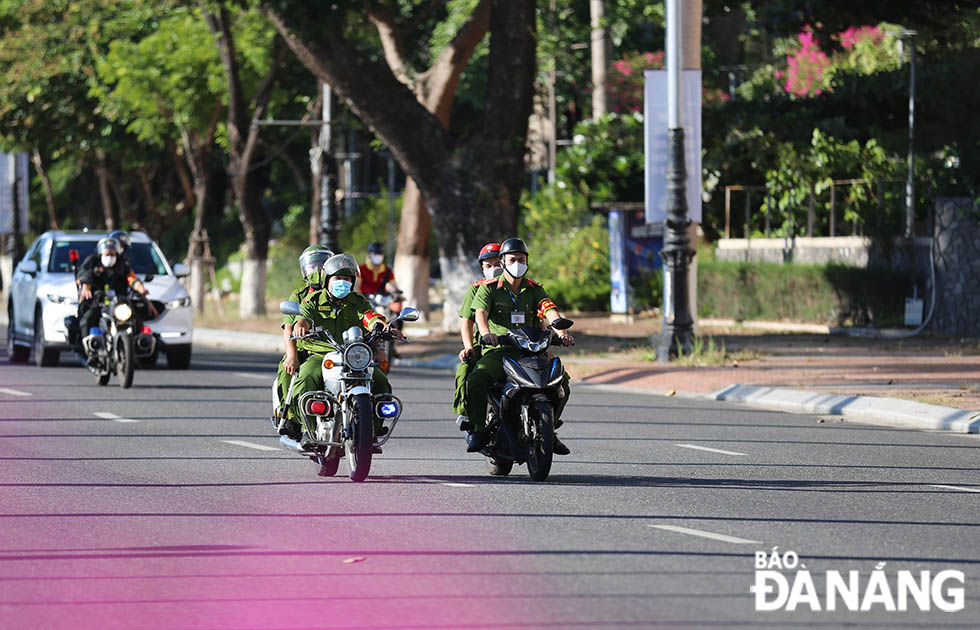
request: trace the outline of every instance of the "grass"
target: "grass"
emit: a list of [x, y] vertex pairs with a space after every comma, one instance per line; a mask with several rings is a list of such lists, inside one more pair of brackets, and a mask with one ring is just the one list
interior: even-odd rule
[[[724, 343], [716, 344], [713, 337], [696, 336], [693, 340], [691, 350], [688, 354], [681, 354], [671, 362], [676, 365], [692, 367], [716, 367], [729, 364], [737, 365], [738, 361], [748, 361], [761, 359], [763, 354], [756, 350], [738, 350], [730, 351], [725, 347]], [[642, 361], [655, 362], [657, 358], [655, 350], [650, 349], [643, 352], [640, 357]]]

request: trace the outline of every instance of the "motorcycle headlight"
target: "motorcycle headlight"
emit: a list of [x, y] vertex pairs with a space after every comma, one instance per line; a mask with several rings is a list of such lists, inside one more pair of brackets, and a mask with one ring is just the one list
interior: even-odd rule
[[190, 306], [191, 302], [190, 295], [174, 300], [167, 303], [167, 307], [171, 309], [186, 307]]
[[365, 370], [371, 362], [373, 354], [370, 348], [364, 344], [354, 344], [347, 348], [345, 352], [344, 359], [345, 365], [354, 370]]
[[133, 313], [132, 308], [127, 304], [118, 304], [115, 308], [113, 312], [114, 316], [118, 321], [123, 322], [128, 320], [132, 317]]

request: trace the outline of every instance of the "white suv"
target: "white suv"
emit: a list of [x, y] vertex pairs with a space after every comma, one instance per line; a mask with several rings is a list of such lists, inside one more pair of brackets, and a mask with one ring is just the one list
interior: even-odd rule
[[[8, 321], [7, 354], [12, 362], [25, 362], [32, 354], [38, 366], [57, 366], [62, 351], [70, 350], [64, 319], [69, 315], [77, 315], [78, 295], [71, 252], [76, 251], [78, 265], [95, 251], [96, 243], [107, 234], [100, 232], [74, 232], [48, 231], [36, 239], [13, 272], [7, 307]], [[148, 297], [156, 307], [161, 316], [146, 322], [157, 339], [157, 348], [165, 352], [169, 368], [186, 369], [190, 363], [193, 326], [193, 314], [188, 293], [178, 280], [189, 274], [188, 266], [181, 264], [169, 265], [156, 243], [142, 232], [129, 232], [130, 243], [125, 253], [133, 270], [143, 281], [148, 290]], [[140, 363], [145, 367], [152, 365], [157, 359], [156, 353]]]

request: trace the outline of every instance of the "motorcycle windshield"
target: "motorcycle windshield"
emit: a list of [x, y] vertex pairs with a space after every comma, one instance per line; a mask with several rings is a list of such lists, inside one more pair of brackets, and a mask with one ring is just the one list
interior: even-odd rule
[[511, 331], [509, 334], [517, 347], [525, 352], [534, 353], [539, 353], [547, 350], [550, 345], [550, 339], [551, 335], [550, 331], [543, 331], [539, 326], [525, 326]]

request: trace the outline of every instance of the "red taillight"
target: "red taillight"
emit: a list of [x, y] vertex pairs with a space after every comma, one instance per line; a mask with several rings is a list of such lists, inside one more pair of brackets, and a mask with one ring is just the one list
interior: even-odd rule
[[145, 324], [142, 328], [141, 333], [149, 335], [153, 333], [150, 327], [146, 325]]
[[310, 405], [310, 411], [314, 414], [318, 415], [322, 415], [326, 413], [326, 404], [321, 401], [313, 401]]
[[72, 248], [69, 252], [69, 258], [70, 262], [74, 263], [78, 261], [79, 259], [79, 255], [78, 250]]

